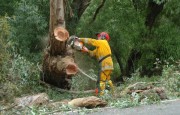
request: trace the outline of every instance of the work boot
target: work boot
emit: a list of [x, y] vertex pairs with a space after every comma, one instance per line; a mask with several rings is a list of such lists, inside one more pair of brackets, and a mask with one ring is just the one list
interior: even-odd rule
[[105, 82], [101, 81], [100, 82], [100, 91], [99, 95], [101, 96], [104, 95], [105, 87]]
[[114, 93], [114, 86], [111, 80], [109, 80], [107, 81], [109, 86], [110, 86], [111, 92], [113, 95]]

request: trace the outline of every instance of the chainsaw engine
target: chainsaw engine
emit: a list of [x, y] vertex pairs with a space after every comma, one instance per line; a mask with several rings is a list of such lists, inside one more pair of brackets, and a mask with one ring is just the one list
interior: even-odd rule
[[83, 42], [79, 41], [77, 36], [73, 36], [75, 35], [71, 36], [70, 36], [68, 41], [67, 44], [73, 48], [73, 49], [84, 52], [88, 52], [88, 49], [84, 46]]

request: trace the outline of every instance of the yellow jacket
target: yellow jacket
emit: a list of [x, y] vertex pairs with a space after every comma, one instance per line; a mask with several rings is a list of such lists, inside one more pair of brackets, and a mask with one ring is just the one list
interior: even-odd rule
[[[105, 40], [98, 40], [90, 38], [80, 38], [80, 42], [81, 40], [82, 42], [96, 47], [93, 51], [89, 51], [90, 56], [94, 56], [96, 57], [98, 61], [102, 59], [104, 57], [110, 54], [111, 55], [111, 50], [109, 45], [107, 41]], [[107, 70], [113, 70], [113, 62], [111, 56], [108, 57], [106, 58], [100, 63], [101, 69], [102, 71]]]

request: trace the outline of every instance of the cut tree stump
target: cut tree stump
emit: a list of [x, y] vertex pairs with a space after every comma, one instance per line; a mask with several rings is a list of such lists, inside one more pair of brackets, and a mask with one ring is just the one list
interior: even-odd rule
[[72, 49], [71, 50], [68, 46], [67, 48], [67, 41], [69, 38], [69, 33], [65, 28], [65, 6], [64, 0], [50, 0], [50, 13], [49, 32], [49, 40], [47, 48], [44, 50], [43, 65], [42, 69], [41, 80], [45, 82], [63, 89], [70, 89], [71, 86], [70, 85], [71, 77], [76, 74], [78, 70], [76, 65], [74, 61], [74, 57]]
[[65, 28], [59, 27], [58, 27], [54, 29], [54, 35], [50, 40], [50, 45], [49, 47], [45, 49], [43, 63], [43, 72], [41, 76], [41, 80], [50, 84], [58, 87], [64, 89], [70, 89], [70, 83], [72, 76], [76, 74], [78, 72], [78, 68], [74, 61], [73, 50], [66, 46], [66, 41], [67, 41], [69, 37], [69, 33], [68, 32]]

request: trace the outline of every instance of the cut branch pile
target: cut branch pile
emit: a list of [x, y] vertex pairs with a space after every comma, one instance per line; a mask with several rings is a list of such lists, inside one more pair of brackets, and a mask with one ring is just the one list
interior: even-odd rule
[[156, 83], [154, 83], [138, 82], [132, 85], [129, 85], [125, 90], [124, 89], [120, 95], [121, 97], [126, 95], [127, 94], [133, 95], [131, 94], [136, 93], [137, 93], [141, 96], [140, 101], [144, 98], [147, 97], [157, 96], [158, 98], [162, 100], [167, 99], [168, 99], [164, 88], [162, 87], [155, 87], [154, 84]]
[[30, 107], [31, 106], [35, 106], [46, 105], [50, 107], [55, 107], [56, 105], [60, 106], [64, 104], [65, 105], [69, 105], [69, 106], [74, 108], [79, 107], [91, 108], [100, 107], [105, 107], [107, 104], [107, 102], [97, 97], [93, 96], [86, 97], [82, 98], [78, 98], [71, 100], [65, 100], [58, 102], [50, 102], [48, 97], [46, 93], [42, 93], [38, 94], [29, 96], [22, 97], [20, 98], [16, 98], [15, 100], [15, 104], [18, 108], [21, 107], [26, 107], [26, 106]]

